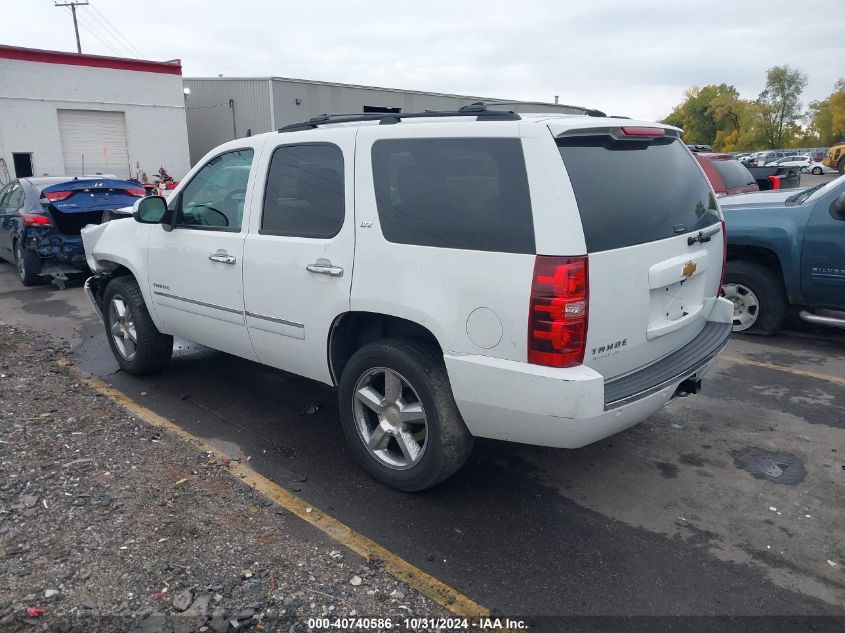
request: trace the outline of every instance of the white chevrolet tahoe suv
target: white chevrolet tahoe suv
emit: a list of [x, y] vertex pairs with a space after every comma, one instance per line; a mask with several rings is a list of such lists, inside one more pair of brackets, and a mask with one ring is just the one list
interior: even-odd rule
[[725, 237], [720, 209], [705, 176], [673, 127], [590, 115], [522, 115], [477, 105], [456, 112], [322, 116], [275, 132], [234, 140], [209, 152], [168, 198], [148, 197], [136, 203], [133, 217], [85, 229], [83, 236], [88, 262], [94, 273], [85, 288], [104, 320], [109, 343], [122, 370], [138, 375], [163, 369], [169, 362], [174, 336], [338, 387], [340, 424], [357, 459], [375, 479], [401, 490], [422, 490], [448, 477], [465, 463], [475, 437], [576, 449], [645, 420], [678, 395], [698, 392], [701, 377], [729, 340], [733, 306], [720, 296]]

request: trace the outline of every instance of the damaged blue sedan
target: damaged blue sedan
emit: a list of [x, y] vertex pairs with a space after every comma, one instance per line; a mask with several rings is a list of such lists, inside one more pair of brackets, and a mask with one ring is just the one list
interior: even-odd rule
[[146, 195], [143, 186], [137, 182], [107, 178], [32, 177], [13, 180], [0, 190], [0, 257], [14, 264], [24, 285], [29, 286], [51, 281], [63, 289], [70, 276], [89, 273], [80, 234], [82, 227], [107, 221], [113, 217], [128, 217], [115, 211], [132, 206], [138, 198]]

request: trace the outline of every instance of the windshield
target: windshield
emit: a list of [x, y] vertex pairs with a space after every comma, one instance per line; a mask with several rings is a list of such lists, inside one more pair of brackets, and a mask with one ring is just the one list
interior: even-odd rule
[[809, 204], [814, 203], [831, 192], [838, 188], [845, 183], [845, 174], [823, 185], [818, 185], [794, 195], [787, 199], [787, 204], [794, 205], [807, 203]]

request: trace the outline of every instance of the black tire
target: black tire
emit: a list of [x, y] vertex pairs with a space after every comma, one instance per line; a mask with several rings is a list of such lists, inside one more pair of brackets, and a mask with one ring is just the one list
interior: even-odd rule
[[40, 275], [41, 267], [41, 261], [37, 254], [23, 247], [20, 241], [16, 240], [14, 244], [14, 255], [15, 263], [21, 281], [24, 286], [33, 286], [42, 284], [44, 281]]
[[[159, 332], [152, 320], [147, 309], [141, 292], [135, 279], [130, 276], [122, 276], [111, 280], [105, 290], [102, 308], [107, 338], [114, 356], [123, 371], [135, 375], [142, 375], [163, 370], [168, 365], [172, 355], [173, 337]], [[114, 316], [110, 307], [116, 296], [122, 300], [131, 314], [137, 340], [135, 352], [131, 358], [127, 358], [119, 349], [112, 331]]]
[[[448, 478], [463, 466], [470, 454], [473, 444], [473, 438], [463, 421], [454, 399], [443, 359], [439, 351], [424, 343], [413, 339], [385, 339], [364, 346], [353, 355], [345, 366], [338, 390], [340, 416], [343, 431], [356, 459], [373, 478], [390, 487], [409, 492], [427, 489]], [[354, 409], [355, 389], [359, 379], [375, 368], [386, 368], [396, 372], [406, 379], [418, 396], [426, 415], [427, 433], [423, 454], [417, 463], [404, 470], [397, 470], [386, 465], [370, 452], [357, 428]]]
[[815, 175], [822, 175], [823, 173], [823, 169], [820, 167], [814, 167], [812, 170], [812, 174]]
[[756, 322], [741, 333], [770, 336], [776, 333], [782, 326], [788, 313], [789, 305], [781, 278], [765, 266], [755, 262], [746, 260], [732, 260], [727, 263], [725, 284], [740, 284], [751, 290], [757, 298], [759, 305]]
[[844, 158], [839, 161], [839, 162], [837, 166], [838, 173], [841, 175], [845, 174], [845, 158]]

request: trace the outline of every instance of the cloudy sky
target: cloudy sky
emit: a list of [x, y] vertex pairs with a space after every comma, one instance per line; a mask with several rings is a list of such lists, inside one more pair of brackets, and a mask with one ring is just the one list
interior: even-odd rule
[[[176, 0], [138, 3], [121, 0], [90, 0], [92, 6], [79, 8], [83, 52], [163, 60], [181, 58], [184, 76], [283, 76], [502, 98], [550, 101], [559, 94], [561, 102], [596, 107], [610, 113], [648, 119], [665, 117], [689, 86], [725, 82], [735, 85], [744, 97], [753, 98], [762, 90], [767, 67], [789, 63], [809, 75], [804, 102], [828, 96], [837, 77], [845, 75], [845, 0], [768, 0], [759, 3], [740, 0], [604, 0], [597, 2], [554, 0], [510, 0], [398, 2], [325, 0], [307, 2], [246, 0]], [[70, 10], [53, 7], [53, 0], [2, 0], [0, 44], [73, 51], [75, 45]]]

